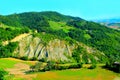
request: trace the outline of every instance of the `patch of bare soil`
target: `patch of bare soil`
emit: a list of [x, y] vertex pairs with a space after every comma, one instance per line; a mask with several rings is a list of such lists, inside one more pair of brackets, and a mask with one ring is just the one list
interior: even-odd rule
[[19, 64], [15, 64], [14, 67], [14, 68], [5, 69], [9, 72], [9, 74], [15, 75], [13, 76], [17, 79], [21, 78], [27, 80], [33, 80], [31, 79], [36, 77], [36, 73], [35, 75], [33, 74], [29, 75], [31, 74], [27, 75], [25, 72], [30, 70], [30, 69], [29, 65], [22, 63], [17, 63]]
[[17, 63], [19, 64], [15, 64], [14, 68], [7, 69], [8, 72], [9, 70], [9, 74], [15, 74], [13, 75], [18, 74], [23, 74], [21, 75], [25, 74], [26, 71], [30, 70], [29, 65], [22, 63]]
[[1, 43], [4, 45], [6, 45], [10, 42], [14, 42], [19, 41], [25, 37], [31, 34], [29, 33], [23, 33], [25, 34], [21, 34], [17, 36], [11, 40], [9, 41], [5, 41]]
[[27, 36], [31, 34], [28, 33], [23, 33], [25, 34], [22, 34], [18, 36], [11, 40], [11, 42], [15, 42], [18, 41]]

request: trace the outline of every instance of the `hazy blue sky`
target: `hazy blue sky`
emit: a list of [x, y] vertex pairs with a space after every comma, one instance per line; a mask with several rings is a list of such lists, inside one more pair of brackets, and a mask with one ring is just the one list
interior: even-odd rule
[[120, 0], [0, 0], [0, 14], [4, 15], [8, 14], [17, 13], [33, 11], [38, 11], [36, 12], [45, 11], [55, 11], [59, 12], [63, 14], [69, 15], [83, 17], [81, 18], [88, 19], [95, 19], [106, 18], [120, 16]]

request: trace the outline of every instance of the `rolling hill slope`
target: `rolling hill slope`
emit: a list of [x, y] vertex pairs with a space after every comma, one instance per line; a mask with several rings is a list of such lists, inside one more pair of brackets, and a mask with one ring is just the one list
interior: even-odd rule
[[[10, 51], [11, 55], [12, 56], [20, 58], [21, 57], [26, 57], [30, 59], [35, 58], [39, 60], [52, 60], [62, 62], [66, 61], [67, 62], [73, 62], [78, 60], [84, 63], [97, 62], [104, 62], [108, 60], [109, 59], [114, 59], [115, 61], [119, 61], [120, 59], [120, 31], [108, 28], [105, 26], [92, 22], [87, 21], [81, 18], [68, 16], [60, 14], [60, 13], [48, 11], [49, 12], [29, 12], [25, 13], [15, 14], [4, 16], [0, 15], [0, 23], [6, 25], [15, 27], [31, 29], [32, 31], [31, 35], [19, 41], [18, 40], [18, 45], [15, 47], [13, 51]], [[0, 35], [0, 41], [7, 40], [10, 36], [9, 40], [10, 39], [14, 38], [17, 31], [7, 29], [8, 32], [14, 32], [10, 35], [6, 34], [6, 27], [5, 29], [1, 28], [2, 33], [7, 35]], [[12, 47], [11, 44], [4, 46], [1, 43], [1, 55], [7, 55], [5, 51], [7, 46], [8, 47]], [[27, 31], [26, 29], [22, 31], [24, 32], [23, 33]], [[3, 38], [2, 40], [2, 37], [6, 37], [5, 39]], [[37, 31], [38, 33], [35, 32]]]

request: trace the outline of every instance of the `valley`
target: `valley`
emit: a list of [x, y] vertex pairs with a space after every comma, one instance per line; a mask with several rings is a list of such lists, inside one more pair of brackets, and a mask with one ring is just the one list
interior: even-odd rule
[[[97, 68], [92, 70], [91, 70], [87, 68], [91, 65], [89, 64], [85, 64], [84, 63], [83, 68], [79, 69], [73, 69], [63, 70], [59, 71], [58, 69], [56, 72], [56, 70], [44, 72], [30, 73], [27, 74], [24, 72], [29, 70], [29, 66], [31, 65], [35, 65], [34, 64], [38, 62], [36, 61], [25, 61], [17, 59], [11, 58], [1, 58], [0, 61], [0, 65], [1, 63], [0, 67], [6, 68], [4, 69], [10, 72], [8, 76], [6, 76], [6, 79], [9, 80], [40, 80], [38, 79], [47, 80], [67, 80], [65, 79], [80, 80], [78, 79], [87, 80], [85, 79], [90, 80], [98, 79], [101, 80], [119, 80], [120, 78], [120, 74], [116, 73], [113, 72], [103, 68], [101, 67], [105, 65], [106, 64], [97, 64]], [[14, 64], [11, 64], [12, 63]]]

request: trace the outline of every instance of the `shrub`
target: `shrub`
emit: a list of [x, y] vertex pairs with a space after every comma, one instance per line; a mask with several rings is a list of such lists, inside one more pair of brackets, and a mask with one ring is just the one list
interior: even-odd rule
[[24, 60], [28, 60], [28, 57], [26, 56], [21, 57], [20, 59]]
[[42, 71], [43, 63], [41, 62], [37, 62], [39, 63], [34, 64], [36, 65], [30, 66], [30, 70], [31, 68], [33, 72], [36, 71], [34, 72]]
[[25, 27], [21, 29], [21, 32], [24, 33], [29, 33], [29, 28], [27, 27]]
[[29, 60], [33, 61], [36, 61], [37, 59], [37, 57], [34, 57]]
[[116, 62], [110, 61], [112, 62], [108, 61], [105, 66], [105, 68], [106, 68], [115, 72], [120, 73], [120, 62]]
[[0, 69], [0, 80], [4, 80], [4, 76], [8, 74], [8, 72], [4, 71], [6, 70]]
[[55, 64], [56, 63], [52, 62], [49, 61], [45, 67], [44, 70], [46, 71], [55, 70]]
[[38, 61], [45, 62], [47, 62], [47, 59], [46, 58], [42, 58]]
[[[82, 47], [80, 46], [77, 47], [77, 48], [73, 50], [72, 57], [77, 61], [75, 62], [80, 63], [80, 54], [87, 54], [86, 50]], [[85, 58], [86, 60], [86, 55]]]
[[54, 62], [49, 61], [48, 63], [47, 61], [47, 65], [44, 66], [42, 62], [40, 62], [35, 65], [30, 67], [32, 70], [32, 72], [36, 71], [34, 72], [43, 71], [46, 72], [44, 71], [57, 70], [63, 70], [70, 69], [81, 68], [82, 67], [82, 63], [78, 63], [69, 65], [63, 65], [65, 64], [60, 65]]
[[89, 68], [90, 69], [95, 69], [96, 68], [96, 64], [92, 64]]
[[82, 68], [83, 64], [84, 63], [78, 63], [78, 67], [81, 68]]
[[73, 69], [77, 68], [81, 68], [82, 67], [82, 63], [76, 63], [78, 64], [73, 64], [69, 66], [69, 69], [75, 68]]
[[53, 62], [48, 62], [47, 65], [43, 65], [43, 62], [39, 62], [33, 66], [29, 67], [32, 69], [32, 72], [36, 71], [34, 72], [42, 71], [46, 71], [55, 70], [55, 63]]
[[8, 45], [4, 46], [0, 45], [0, 57], [11, 57], [12, 55], [12, 54], [17, 47], [18, 46], [18, 42], [10, 42]]
[[113, 66], [112, 70], [118, 73], [120, 73], [120, 63], [116, 64], [113, 64]]
[[69, 66], [59, 66], [58, 65], [57, 70], [62, 70], [69, 69]]

